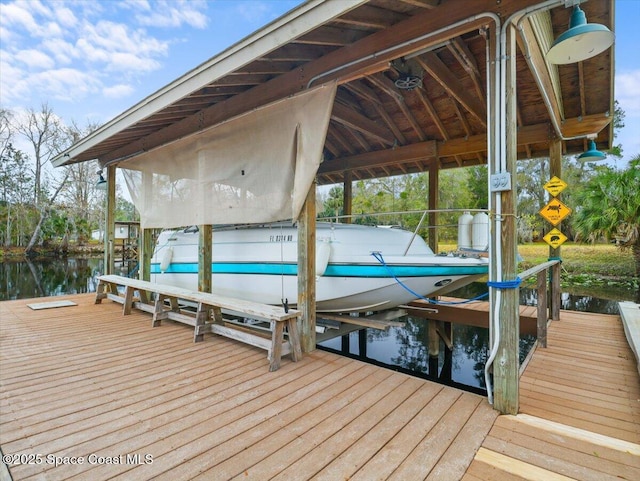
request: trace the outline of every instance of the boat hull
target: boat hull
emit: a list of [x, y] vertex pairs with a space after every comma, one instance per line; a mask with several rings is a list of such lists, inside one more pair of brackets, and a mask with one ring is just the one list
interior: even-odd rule
[[[320, 224], [317, 231], [316, 282], [316, 307], [319, 312], [363, 312], [390, 309], [409, 302], [421, 296], [425, 297], [445, 294], [487, 274], [486, 259], [434, 255], [420, 238], [412, 240], [411, 234], [405, 231], [361, 226], [342, 227]], [[212, 275], [213, 292], [232, 297], [248, 299], [267, 304], [280, 304], [286, 301], [291, 307], [297, 303], [297, 235], [295, 227], [255, 227], [244, 232], [238, 229], [214, 232]], [[197, 251], [197, 233], [173, 232], [159, 238], [151, 265], [152, 281], [196, 290], [198, 276]]]

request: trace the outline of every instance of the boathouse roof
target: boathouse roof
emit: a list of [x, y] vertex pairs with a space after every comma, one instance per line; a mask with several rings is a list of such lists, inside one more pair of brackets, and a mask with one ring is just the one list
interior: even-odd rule
[[[493, 102], [487, 102], [487, 62], [494, 19], [506, 20], [517, 10], [543, 3], [537, 0], [310, 0], [155, 92], [62, 153], [53, 162], [57, 166], [96, 159], [103, 165], [117, 163], [322, 83], [336, 80], [338, 85], [317, 179], [319, 184], [342, 182], [347, 171], [354, 180], [425, 171], [436, 161], [440, 169], [487, 164], [487, 117]], [[573, 2], [559, 2], [555, 8], [533, 15], [515, 25], [519, 28], [517, 70], [518, 158], [547, 157], [549, 140], [561, 136], [565, 155], [586, 151], [588, 135], [595, 135], [598, 149], [611, 148], [612, 134], [614, 48], [582, 62], [558, 66], [547, 63], [544, 55], [555, 38], [567, 29]], [[590, 0], [581, 5], [590, 23], [601, 23], [613, 30], [614, 0]]]

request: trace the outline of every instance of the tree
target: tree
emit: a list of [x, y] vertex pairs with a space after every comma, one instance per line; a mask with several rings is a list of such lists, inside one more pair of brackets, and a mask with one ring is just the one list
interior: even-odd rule
[[45, 165], [66, 146], [71, 143], [72, 137], [69, 130], [64, 128], [59, 118], [55, 115], [50, 107], [45, 102], [38, 113], [30, 108], [26, 119], [17, 125], [17, 130], [30, 142], [34, 152], [34, 163], [33, 167], [34, 183], [33, 201], [39, 212], [39, 218], [30, 240], [25, 249], [25, 254], [30, 256], [41, 235], [43, 225], [51, 211], [52, 207], [57, 196], [61, 192], [70, 172], [65, 168], [64, 178], [58, 183], [53, 195], [49, 197], [47, 188], [48, 180], [44, 174]]
[[[73, 226], [77, 239], [80, 244], [84, 243], [91, 235], [91, 218], [94, 211], [98, 209], [101, 215], [103, 208], [95, 208], [102, 205], [103, 193], [96, 188], [98, 166], [95, 161], [75, 163], [67, 167], [68, 181], [64, 186], [60, 194], [63, 202], [67, 204], [70, 217], [69, 227]], [[83, 129], [73, 122], [71, 126], [67, 128], [67, 135], [74, 143], [96, 130], [100, 125], [89, 122]]]
[[607, 166], [598, 167], [596, 174], [576, 197], [578, 206], [574, 221], [574, 225], [578, 235], [583, 238], [593, 242], [603, 239], [607, 240], [615, 239], [617, 245], [623, 249], [631, 249], [635, 260], [635, 269], [636, 275], [640, 276], [640, 187], [640, 154], [630, 161], [627, 170], [619, 171]]
[[17, 131], [27, 139], [33, 148], [34, 158], [33, 170], [34, 186], [33, 200], [35, 205], [39, 208], [42, 202], [46, 203], [51, 200], [46, 198], [46, 192], [44, 188], [44, 169], [46, 164], [56, 155], [62, 151], [65, 146], [71, 144], [68, 132], [63, 126], [60, 120], [45, 102], [39, 112], [29, 109], [25, 120], [17, 124]]

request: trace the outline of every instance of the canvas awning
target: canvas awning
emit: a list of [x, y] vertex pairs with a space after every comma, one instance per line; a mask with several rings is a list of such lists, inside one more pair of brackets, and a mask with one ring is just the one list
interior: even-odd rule
[[322, 153], [336, 90], [336, 81], [257, 109], [174, 142], [136, 156], [121, 164], [131, 197], [141, 217], [141, 223], [144, 228], [161, 228], [188, 225], [270, 222], [297, 218], [322, 159]]

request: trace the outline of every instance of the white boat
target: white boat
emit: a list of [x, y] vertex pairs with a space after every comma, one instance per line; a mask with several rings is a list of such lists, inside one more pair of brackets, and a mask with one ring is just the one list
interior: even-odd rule
[[[411, 232], [397, 228], [318, 222], [316, 234], [316, 304], [318, 312], [361, 312], [391, 309], [421, 297], [437, 296], [461, 287], [488, 273], [488, 259], [481, 257], [450, 255], [435, 255], [422, 239]], [[212, 287], [214, 293], [269, 304], [281, 304], [285, 299], [293, 307], [297, 301], [297, 228], [289, 224], [281, 223], [259, 226], [214, 228], [212, 254]], [[183, 230], [165, 231], [159, 235], [151, 264], [151, 281], [197, 290], [198, 254], [198, 228], [188, 228]]]

